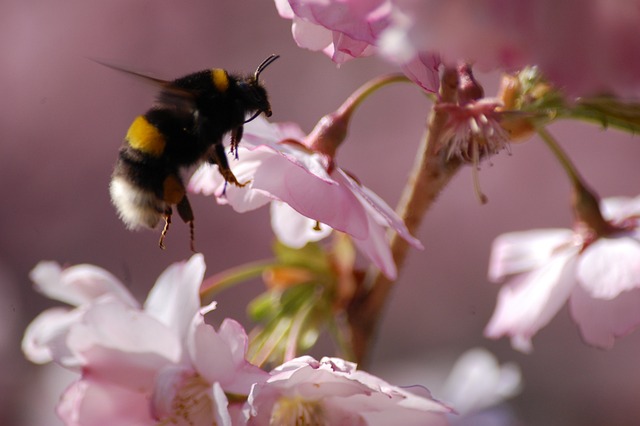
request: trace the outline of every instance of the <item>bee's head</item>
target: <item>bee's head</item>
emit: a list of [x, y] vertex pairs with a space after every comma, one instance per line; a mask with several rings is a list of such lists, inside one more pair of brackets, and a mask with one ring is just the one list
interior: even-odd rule
[[246, 100], [249, 104], [252, 110], [256, 110], [255, 114], [244, 122], [248, 122], [254, 119], [263, 112], [268, 118], [272, 113], [271, 108], [268, 100], [268, 96], [265, 88], [259, 83], [259, 77], [264, 69], [279, 57], [280, 55], [272, 54], [261, 63], [256, 70], [253, 76], [247, 79], [245, 83], [246, 84], [245, 89]]

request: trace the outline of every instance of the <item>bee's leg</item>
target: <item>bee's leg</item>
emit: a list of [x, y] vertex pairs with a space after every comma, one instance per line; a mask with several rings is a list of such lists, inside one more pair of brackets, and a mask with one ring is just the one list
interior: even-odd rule
[[238, 160], [238, 146], [242, 138], [243, 132], [243, 127], [242, 125], [233, 129], [231, 133], [231, 140], [230, 153], [235, 155], [235, 159]]
[[164, 244], [164, 240], [169, 229], [171, 222], [172, 211], [171, 207], [167, 207], [164, 212], [163, 215], [164, 221], [165, 219], [165, 224], [160, 237], [159, 242], [159, 247], [164, 250], [166, 248]]
[[185, 223], [189, 225], [190, 229], [190, 248], [192, 252], [196, 253], [195, 246], [194, 216], [193, 212], [188, 199], [186, 195], [182, 199], [177, 205], [178, 214]]
[[239, 182], [231, 170], [225, 153], [223, 143], [215, 143], [210, 151], [210, 155], [209, 162], [217, 165], [219, 170], [225, 181], [239, 187], [242, 187], [246, 185], [246, 183], [242, 184]]

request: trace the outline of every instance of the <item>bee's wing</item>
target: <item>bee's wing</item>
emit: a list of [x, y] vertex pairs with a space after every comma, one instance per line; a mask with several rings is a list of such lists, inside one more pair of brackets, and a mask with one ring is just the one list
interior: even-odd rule
[[99, 64], [115, 70], [121, 72], [125, 73], [155, 86], [160, 89], [156, 101], [158, 105], [166, 107], [171, 107], [183, 112], [192, 113], [196, 108], [195, 103], [196, 93], [183, 88], [178, 87], [171, 81], [164, 80], [123, 67], [105, 62], [97, 59], [91, 59], [95, 62]]

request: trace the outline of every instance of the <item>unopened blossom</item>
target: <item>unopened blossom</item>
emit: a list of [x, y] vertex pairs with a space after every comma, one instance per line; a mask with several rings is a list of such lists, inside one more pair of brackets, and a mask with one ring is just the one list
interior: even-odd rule
[[493, 244], [488, 277], [493, 281], [508, 280], [498, 295], [497, 307], [485, 331], [486, 336], [493, 338], [509, 335], [513, 348], [527, 352], [532, 350], [531, 338], [554, 317], [564, 304], [568, 302], [571, 315], [578, 326], [586, 343], [603, 348], [611, 348], [616, 338], [627, 334], [640, 324], [640, 197], [632, 198], [619, 197], [602, 200], [600, 207], [607, 232], [596, 233], [587, 226], [577, 226], [575, 230], [565, 229], [549, 229], [510, 233], [498, 237]]
[[28, 358], [39, 363], [52, 361], [78, 372], [80, 377], [64, 392], [57, 408], [58, 414], [67, 425], [146, 425], [169, 424], [181, 425], [204, 424], [232, 425], [233, 419], [242, 418], [241, 407], [228, 401], [227, 394], [248, 395], [252, 385], [266, 378], [264, 372], [245, 361], [247, 337], [241, 326], [233, 320], [225, 320], [217, 331], [211, 326], [204, 323], [203, 316], [215, 306], [200, 307], [199, 292], [205, 269], [202, 255], [194, 255], [189, 261], [172, 265], [159, 278], [143, 306], [139, 305], [122, 284], [108, 272], [91, 265], [79, 265], [64, 269], [52, 262], [42, 262], [32, 271], [32, 277], [39, 289], [49, 296], [71, 304], [72, 308], [53, 308], [40, 314], [27, 329], [23, 342], [23, 350]]
[[249, 399], [249, 425], [263, 426], [274, 425], [290, 426], [304, 424], [323, 426], [336, 425], [381, 425], [396, 424], [410, 426], [447, 425], [445, 414], [453, 410], [433, 399], [425, 388], [416, 388], [414, 393], [409, 390], [393, 386], [379, 378], [356, 369], [356, 365], [338, 358], [324, 358], [318, 361], [308, 356], [304, 356], [289, 361], [273, 370], [269, 379], [265, 382], [255, 385]]
[[[189, 184], [189, 190], [215, 196], [219, 204], [230, 204], [238, 213], [252, 210], [274, 201], [285, 203], [291, 208], [281, 213], [287, 216], [289, 220], [272, 219], [273, 229], [282, 241], [295, 241], [298, 246], [303, 245], [303, 236], [318, 233], [326, 236], [325, 226], [349, 234], [358, 248], [388, 277], [394, 279], [398, 273], [390, 251], [387, 231], [390, 227], [416, 248], [422, 248], [421, 243], [410, 234], [401, 219], [383, 200], [349, 174], [333, 164], [333, 160], [323, 153], [311, 150], [308, 138], [295, 123], [272, 124], [261, 118], [257, 118], [245, 126], [242, 145], [238, 149], [239, 160], [231, 163], [232, 171], [240, 182], [247, 183], [244, 187], [227, 185], [215, 166], [203, 165], [194, 174]], [[300, 223], [307, 226], [306, 232], [300, 233]], [[311, 220], [302, 222], [296, 215], [300, 215]]]

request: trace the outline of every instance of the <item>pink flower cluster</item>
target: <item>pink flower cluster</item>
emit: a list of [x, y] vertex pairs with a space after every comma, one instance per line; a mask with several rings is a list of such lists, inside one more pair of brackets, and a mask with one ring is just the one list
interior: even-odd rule
[[638, 96], [640, 89], [640, 0], [613, 1], [607, 0], [573, 0], [560, 3], [554, 0], [523, 0], [517, 1], [487, 0], [275, 0], [280, 16], [293, 20], [292, 31], [298, 45], [313, 50], [322, 50], [337, 63], [378, 52], [402, 64], [410, 63], [420, 56], [442, 57], [446, 63], [454, 64], [460, 61], [475, 63], [484, 68], [516, 71], [528, 66], [538, 66], [547, 78], [569, 94], [577, 96], [610, 92], [623, 97]]
[[194, 255], [189, 261], [172, 265], [160, 276], [144, 304], [140, 306], [124, 286], [108, 272], [91, 265], [79, 265], [63, 269], [55, 262], [41, 262], [31, 275], [39, 291], [50, 297], [70, 304], [72, 308], [54, 308], [44, 311], [28, 326], [23, 341], [23, 350], [29, 359], [38, 363], [54, 362], [78, 373], [79, 377], [63, 394], [57, 409], [59, 417], [69, 426], [132, 425], [253, 425], [340, 424], [379, 425], [392, 418], [408, 425], [446, 425], [445, 414], [452, 411], [424, 392], [420, 395], [392, 386], [378, 378], [357, 370], [354, 364], [335, 358], [324, 358], [319, 362], [309, 357], [293, 359], [268, 373], [246, 361], [247, 335], [240, 324], [227, 318], [217, 330], [204, 322], [204, 315], [214, 308], [214, 303], [200, 308], [199, 291], [205, 269], [202, 255]]
[[232, 161], [231, 168], [238, 180], [248, 184], [242, 188], [227, 185], [215, 166], [203, 165], [194, 173], [189, 184], [189, 190], [209, 195], [214, 194], [219, 204], [228, 204], [239, 212], [252, 210], [272, 202], [272, 226], [279, 239], [295, 247], [301, 247], [309, 241], [315, 241], [325, 236], [333, 229], [349, 234], [358, 248], [389, 278], [396, 279], [397, 270], [390, 251], [387, 233], [388, 228], [393, 229], [413, 246], [422, 249], [421, 243], [410, 234], [400, 217], [376, 194], [338, 167], [328, 168], [326, 156], [311, 150], [307, 143], [307, 137], [297, 125], [292, 123], [272, 124], [262, 118], [257, 118], [245, 126], [242, 146], [238, 147], [239, 161]]

